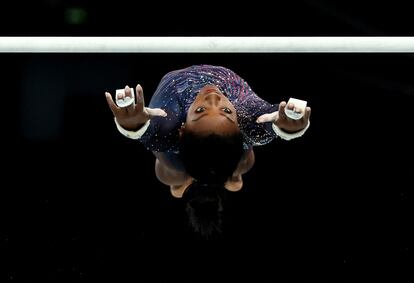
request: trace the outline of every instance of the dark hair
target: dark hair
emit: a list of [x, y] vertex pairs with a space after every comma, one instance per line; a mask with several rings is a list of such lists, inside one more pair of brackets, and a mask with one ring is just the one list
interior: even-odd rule
[[189, 223], [195, 231], [200, 233], [203, 238], [211, 238], [221, 234], [222, 230], [223, 203], [225, 190], [224, 185], [228, 178], [232, 176], [243, 154], [243, 137], [241, 132], [225, 135], [212, 134], [206, 135], [200, 135], [188, 130], [183, 132], [180, 141], [180, 157], [187, 172], [194, 180], [184, 193], [183, 198], [186, 203], [186, 211], [189, 219]]

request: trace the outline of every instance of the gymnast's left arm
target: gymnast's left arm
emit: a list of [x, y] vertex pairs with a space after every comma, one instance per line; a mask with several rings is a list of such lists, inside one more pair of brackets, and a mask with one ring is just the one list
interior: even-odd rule
[[279, 105], [278, 111], [272, 113], [264, 114], [257, 118], [257, 123], [272, 122], [272, 127], [276, 134], [282, 138], [288, 140], [302, 136], [310, 126], [310, 120], [311, 108], [307, 106], [304, 110], [305, 112], [301, 119], [296, 120], [289, 118], [285, 113], [285, 107], [288, 107], [288, 109], [293, 109], [295, 105], [287, 105], [285, 101], [282, 101]]

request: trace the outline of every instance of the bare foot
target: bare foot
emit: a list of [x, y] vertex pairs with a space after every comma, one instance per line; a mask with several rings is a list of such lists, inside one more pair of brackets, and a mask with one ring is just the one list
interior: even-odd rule
[[241, 175], [232, 176], [225, 184], [225, 188], [230, 191], [234, 191], [232, 192], [238, 191], [242, 188], [243, 184], [242, 175], [240, 174]]
[[187, 178], [185, 182], [183, 184], [179, 185], [170, 185], [170, 191], [173, 196], [177, 198], [181, 198], [184, 192], [193, 181], [193, 179], [191, 178]]

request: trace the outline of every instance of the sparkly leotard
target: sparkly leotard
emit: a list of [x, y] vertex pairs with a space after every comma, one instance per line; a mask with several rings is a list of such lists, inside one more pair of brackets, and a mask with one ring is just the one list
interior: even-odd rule
[[163, 77], [149, 103], [149, 108], [160, 108], [167, 112], [167, 117], [153, 117], [148, 128], [140, 139], [143, 145], [149, 150], [157, 152], [163, 152], [167, 158], [178, 169], [183, 169], [178, 159], [179, 129], [186, 119], [187, 111], [201, 89], [207, 85], [214, 85], [218, 87], [222, 93], [226, 96], [236, 109], [239, 126], [244, 136], [244, 145], [246, 150], [253, 146], [262, 145], [269, 143], [276, 137], [270, 123], [259, 124], [255, 121], [260, 115], [273, 112], [278, 110], [278, 104], [273, 105], [265, 101], [256, 95], [249, 86], [242, 78], [232, 71], [224, 67], [207, 65], [197, 65], [170, 72]]

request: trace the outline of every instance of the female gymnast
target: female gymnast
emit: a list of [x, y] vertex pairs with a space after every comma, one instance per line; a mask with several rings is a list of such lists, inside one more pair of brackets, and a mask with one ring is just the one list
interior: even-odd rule
[[[116, 126], [120, 133], [129, 138], [138, 140], [155, 155], [155, 173], [159, 181], [169, 186], [172, 196], [179, 198], [184, 198], [190, 223], [196, 231], [207, 237], [221, 230], [223, 206], [223, 191], [239, 191], [243, 185], [242, 175], [251, 169], [255, 161], [253, 147], [269, 143], [276, 137], [288, 140], [302, 136], [309, 127], [310, 107], [302, 109], [291, 103], [287, 105], [285, 101], [273, 105], [260, 98], [239, 75], [226, 67], [206, 65], [196, 65], [169, 72], [163, 77], [151, 99], [149, 106], [145, 107], [142, 87], [137, 84], [135, 101], [127, 107], [120, 107], [113, 101], [111, 93], [105, 93], [108, 104], [114, 116]], [[303, 115], [301, 119], [291, 119], [284, 113], [286, 108]], [[131, 90], [127, 85], [124, 90], [116, 99], [128, 99], [132, 97]]]

